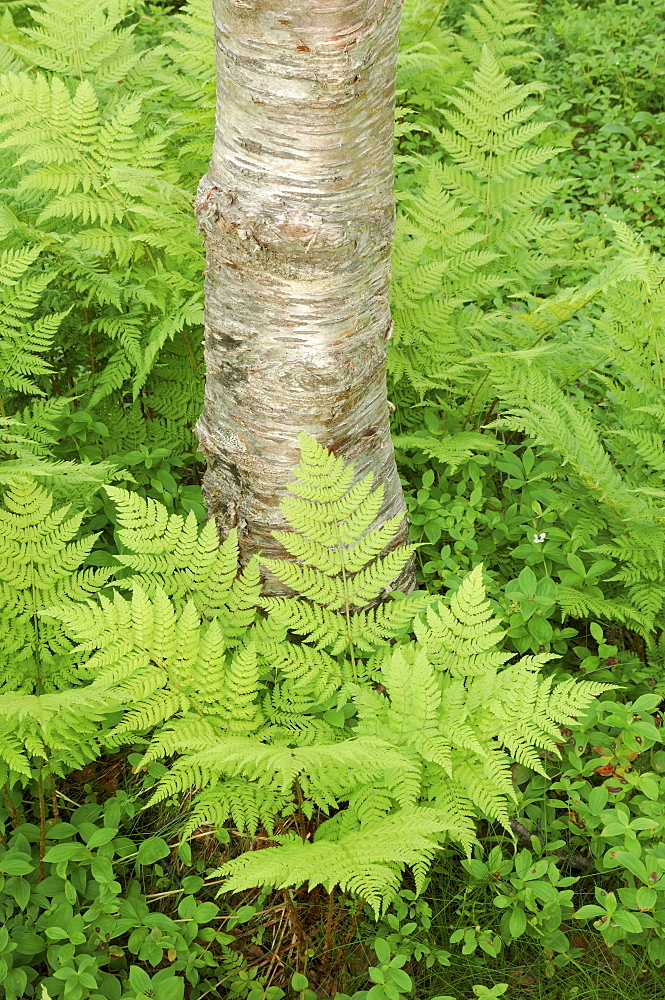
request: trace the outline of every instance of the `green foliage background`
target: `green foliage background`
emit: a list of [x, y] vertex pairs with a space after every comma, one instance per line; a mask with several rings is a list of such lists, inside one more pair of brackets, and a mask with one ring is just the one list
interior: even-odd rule
[[[202, 252], [190, 202], [209, 155], [214, 118], [214, 45], [208, 1], [144, 3], [133, 0], [9, 0], [0, 17], [0, 380], [1, 400], [0, 620], [4, 667], [0, 700], [0, 809], [6, 828], [0, 842], [0, 996], [175, 1000], [218, 994], [267, 1000], [290, 996], [398, 1000], [402, 995], [521, 996], [584, 997], [663, 995], [657, 972], [665, 961], [665, 751], [659, 749], [665, 684], [665, 540], [663, 172], [664, 14], [654, 0], [407, 1], [400, 40], [395, 166], [398, 210], [389, 373], [397, 456], [409, 507], [411, 546], [381, 556], [397, 525], [373, 528], [382, 490], [306, 439], [287, 511], [294, 531], [284, 538], [300, 565], [272, 563], [296, 597], [263, 599], [257, 560], [239, 573], [233, 536], [220, 549], [199, 488], [202, 469], [192, 431], [202, 400]], [[414, 550], [421, 589], [409, 598], [370, 605]]]

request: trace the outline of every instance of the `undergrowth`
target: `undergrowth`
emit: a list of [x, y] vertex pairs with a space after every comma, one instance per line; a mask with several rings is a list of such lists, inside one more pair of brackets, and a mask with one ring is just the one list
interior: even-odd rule
[[[396, 453], [408, 504], [410, 546], [389, 551], [398, 520], [374, 528], [382, 489], [306, 438], [286, 511], [292, 530], [280, 538], [294, 561], [265, 564], [296, 596], [263, 598], [260, 559], [239, 570], [233, 533], [220, 547], [199, 490], [202, 468], [192, 430], [202, 399], [202, 252], [191, 210], [193, 191], [207, 164], [214, 120], [214, 42], [208, 1], [9, 0], [0, 17], [0, 373], [1, 404], [0, 616], [5, 667], [0, 692], [0, 910], [0, 996], [85, 1000], [317, 999], [397, 1000], [401, 997], [601, 1000], [665, 996], [665, 798], [661, 711], [665, 690], [664, 364], [665, 266], [662, 260], [663, 12], [653, 0], [407, 1], [402, 19], [396, 124], [397, 233], [394, 251], [389, 382]], [[414, 553], [420, 590], [373, 604]]]

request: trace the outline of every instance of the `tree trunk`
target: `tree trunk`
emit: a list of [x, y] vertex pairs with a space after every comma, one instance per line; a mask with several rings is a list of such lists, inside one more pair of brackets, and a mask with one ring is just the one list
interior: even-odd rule
[[[208, 466], [204, 482], [206, 500], [223, 536], [237, 525], [243, 563], [258, 550], [271, 557], [286, 555], [270, 531], [285, 527], [279, 506], [299, 458], [297, 435], [304, 431], [355, 465], [357, 478], [372, 472], [386, 490], [379, 523], [405, 508], [391, 441], [385, 373], [386, 346], [392, 329], [389, 307], [390, 255], [394, 230], [393, 149], [395, 71], [401, 0], [213, 0], [217, 59], [217, 125], [210, 169], [199, 185], [195, 207], [206, 246], [206, 396], [196, 431]], [[394, 582], [395, 589], [411, 589], [411, 567]], [[268, 592], [284, 592], [276, 581], [268, 581]], [[406, 523], [396, 544], [406, 540]]]

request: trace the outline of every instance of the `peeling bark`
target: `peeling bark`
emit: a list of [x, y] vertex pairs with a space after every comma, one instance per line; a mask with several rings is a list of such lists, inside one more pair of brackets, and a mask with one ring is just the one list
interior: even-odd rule
[[[213, 0], [217, 58], [217, 124], [210, 168], [200, 184], [195, 205], [207, 252], [206, 287], [206, 397], [196, 431], [208, 465], [203, 492], [222, 536], [237, 525], [243, 563], [258, 550], [271, 557], [286, 555], [269, 532], [284, 525], [279, 506], [299, 458], [297, 435], [304, 431], [354, 464], [358, 478], [371, 471], [386, 489], [379, 522], [406, 509], [391, 444], [385, 374], [386, 347], [392, 328], [389, 307], [390, 255], [394, 230], [393, 145], [395, 71], [401, 0]], [[413, 583], [411, 567], [394, 584], [408, 591]], [[268, 592], [283, 592], [277, 581], [268, 581]], [[395, 543], [406, 541], [406, 523]]]

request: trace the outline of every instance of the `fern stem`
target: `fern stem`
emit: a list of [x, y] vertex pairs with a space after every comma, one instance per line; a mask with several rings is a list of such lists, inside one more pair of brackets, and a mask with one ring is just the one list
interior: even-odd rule
[[[321, 974], [324, 981], [332, 976], [332, 960], [335, 949], [333, 944], [342, 916], [345, 911], [346, 894], [343, 894], [336, 908], [334, 890], [330, 892], [324, 937], [321, 967]], [[341, 950], [336, 959], [336, 968], [340, 965], [340, 954], [343, 959], [347, 941], [341, 945]], [[336, 993], [336, 987], [332, 994]]]
[[53, 818], [57, 823], [60, 818], [59, 808], [57, 800], [57, 794], [54, 774], [52, 772], [49, 774], [49, 778], [51, 789], [51, 807]]
[[38, 790], [39, 815], [40, 819], [39, 830], [39, 881], [43, 881], [45, 874], [46, 832], [46, 808], [43, 778], [43, 769], [44, 759], [39, 759], [37, 776]]
[[[348, 581], [344, 562], [342, 561], [341, 568], [345, 601], [344, 608], [347, 631], [347, 639], [352, 670], [354, 681], [358, 681], [357, 669], [351, 628], [348, 585]], [[336, 529], [338, 544], [338, 548], [341, 550], [342, 545], [339, 532], [339, 525], [336, 523]]]
[[[350, 942], [352, 937], [356, 930], [363, 904], [357, 905], [346, 934], [339, 946], [336, 960], [331, 972], [331, 988], [330, 993], [334, 996], [337, 991], [337, 987], [339, 976], [344, 960], [346, 949]], [[346, 899], [346, 894], [343, 895], [342, 906]]]
[[96, 367], [95, 348], [93, 335], [90, 330], [88, 333], [88, 341], [89, 351], [90, 367], [92, 372], [96, 372]]
[[197, 362], [192, 348], [188, 338], [183, 328], [180, 332], [187, 352], [195, 372], [199, 372], [199, 366]]
[[90, 328], [90, 315], [88, 307], [85, 303], [83, 297], [80, 292], [76, 290], [77, 297], [82, 302], [86, 326], [88, 333], [89, 358], [90, 368], [93, 373], [96, 372], [96, 361], [94, 339], [93, 334]]
[[2, 791], [10, 811], [14, 827], [18, 827], [22, 821], [19, 813], [10, 795], [6, 785], [3, 785]]
[[465, 430], [470, 419], [472, 410], [479, 393], [489, 377], [489, 373], [487, 373], [480, 382], [470, 400], [468, 409], [462, 425], [462, 430]]
[[308, 945], [307, 938], [303, 928], [290, 892], [287, 888], [282, 890], [285, 899], [291, 922], [292, 929], [298, 946], [299, 958], [303, 960]]
[[303, 796], [299, 781], [297, 779], [294, 784], [298, 806], [297, 821], [299, 834], [304, 841], [307, 837], [306, 823], [303, 811]]
[[481, 427], [487, 424], [491, 418], [493, 414], [495, 407], [499, 400], [499, 397], [495, 396], [488, 407], [486, 412], [482, 420]]
[[333, 916], [333, 892], [331, 891], [328, 896], [328, 902], [324, 932], [324, 937], [321, 966], [321, 973], [324, 980], [329, 974], [332, 957], [332, 938]]
[[437, 23], [440, 17], [442, 12], [448, 1], [449, 0], [443, 0], [439, 7], [436, 13], [434, 18], [429, 25], [421, 37], [416, 44], [419, 45], [424, 41], [426, 37], [432, 29]]

